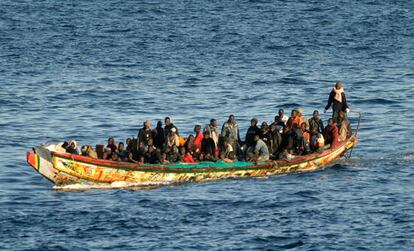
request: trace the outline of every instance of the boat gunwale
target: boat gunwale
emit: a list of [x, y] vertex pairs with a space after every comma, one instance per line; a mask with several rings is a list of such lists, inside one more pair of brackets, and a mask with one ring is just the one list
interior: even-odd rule
[[[138, 164], [126, 162], [118, 162], [110, 160], [95, 159], [90, 157], [66, 153], [62, 153], [51, 151], [52, 157], [56, 157], [81, 163], [90, 165], [94, 165], [105, 168], [110, 168], [135, 171], [152, 172], [190, 173], [203, 172], [214, 172], [229, 171], [247, 170], [270, 169], [276, 167], [282, 167], [296, 165], [324, 158], [338, 150], [344, 152], [348, 149], [341, 150], [344, 147], [351, 143], [355, 144], [358, 140], [356, 135], [352, 135], [348, 140], [340, 144], [337, 148], [324, 150], [322, 153], [314, 153], [303, 156], [298, 156], [291, 160], [270, 160], [257, 165], [253, 162], [250, 163], [253, 165], [241, 166], [217, 167], [213, 166], [201, 167], [174, 167], [175, 164], [168, 165], [162, 164], [159, 165], [155, 164]], [[190, 165], [194, 163], [187, 163]]]

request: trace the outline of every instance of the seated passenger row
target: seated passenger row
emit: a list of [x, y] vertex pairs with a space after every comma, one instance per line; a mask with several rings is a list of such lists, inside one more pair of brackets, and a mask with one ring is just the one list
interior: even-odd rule
[[313, 116], [309, 120], [304, 117], [302, 109], [298, 108], [292, 110], [290, 118], [285, 115], [283, 108], [279, 110], [272, 123], [262, 122], [259, 128], [257, 118], [252, 118], [243, 142], [240, 137], [239, 127], [234, 115], [230, 115], [228, 120], [224, 123], [220, 135], [218, 131], [218, 125], [216, 119], [211, 119], [209, 124], [203, 129], [199, 124], [194, 127], [194, 133], [186, 138], [180, 135], [178, 129], [171, 121], [169, 117], [164, 118], [165, 127], [159, 120], [156, 127], [152, 130], [150, 121], [145, 121], [136, 138], [127, 138], [125, 147], [123, 141], [117, 145], [113, 137], [109, 138], [106, 147], [97, 144], [96, 152], [90, 145], [86, 145], [79, 149], [74, 139], [70, 143], [64, 142], [61, 147], [63, 151], [73, 154], [80, 154], [94, 158], [139, 163], [161, 164], [179, 162], [193, 163], [199, 161], [216, 161], [220, 159], [227, 162], [231, 162], [235, 160], [243, 160], [255, 162], [282, 159], [290, 159], [298, 155], [305, 155], [314, 152], [321, 152], [327, 147], [336, 148], [352, 134], [349, 122], [345, 113], [340, 111], [336, 123], [331, 117], [326, 128], [320, 118], [317, 110], [313, 112]]

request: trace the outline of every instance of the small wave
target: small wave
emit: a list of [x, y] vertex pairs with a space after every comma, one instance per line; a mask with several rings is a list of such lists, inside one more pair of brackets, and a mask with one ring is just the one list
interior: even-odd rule
[[59, 186], [54, 186], [53, 189], [61, 191], [77, 191], [81, 190], [102, 189], [120, 189], [131, 188], [144, 189], [148, 189], [174, 184], [174, 182], [136, 182], [116, 181], [118, 182], [108, 183], [86, 184], [80, 184], [82, 183]]

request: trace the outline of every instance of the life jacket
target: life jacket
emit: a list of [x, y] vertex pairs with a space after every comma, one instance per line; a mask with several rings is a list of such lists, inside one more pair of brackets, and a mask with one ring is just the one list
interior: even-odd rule
[[186, 138], [182, 136], [179, 136], [179, 146], [184, 146], [186, 142]]
[[325, 146], [325, 142], [324, 138], [322, 134], [317, 134], [317, 135], [316, 139], [314, 143], [315, 145], [314, 144], [315, 148], [325, 147], [323, 146]]

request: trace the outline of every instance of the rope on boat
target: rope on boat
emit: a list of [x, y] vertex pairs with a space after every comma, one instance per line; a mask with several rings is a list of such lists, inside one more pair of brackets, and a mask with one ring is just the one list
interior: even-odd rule
[[[354, 136], [357, 137], [360, 126], [360, 125], [362, 114], [361, 112], [355, 112], [351, 111], [351, 113], [357, 113], [359, 117], [358, 118], [358, 122], [356, 130]], [[345, 159], [350, 159], [352, 155], [353, 149], [352, 147], [351, 150], [352, 151], [348, 152], [350, 153], [345, 155]]]

